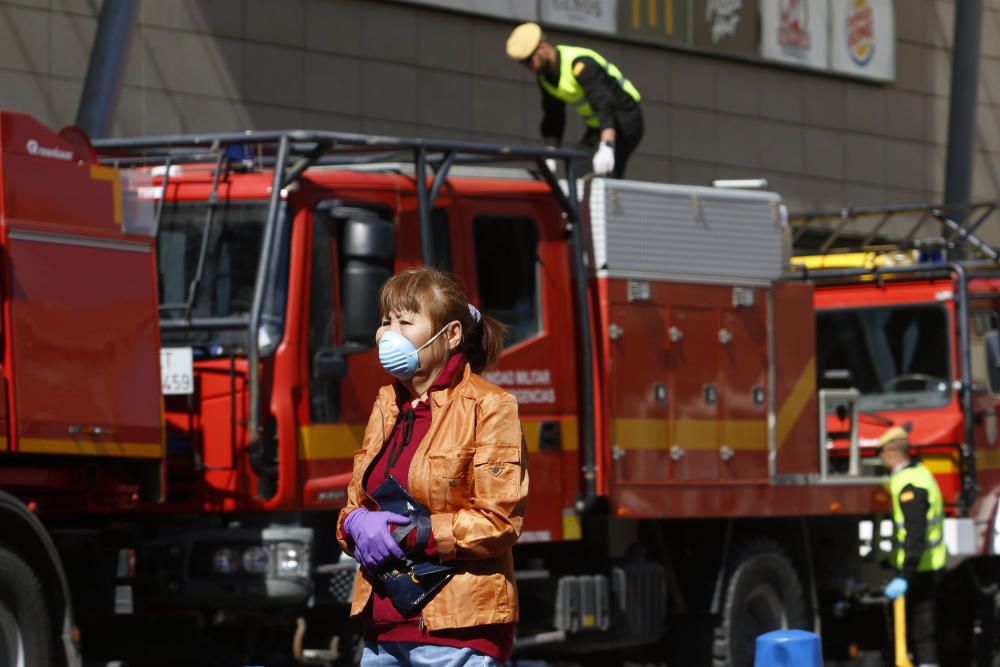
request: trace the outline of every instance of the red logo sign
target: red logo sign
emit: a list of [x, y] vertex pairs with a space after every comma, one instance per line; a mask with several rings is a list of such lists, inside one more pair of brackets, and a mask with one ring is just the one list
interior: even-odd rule
[[778, 42], [782, 47], [798, 49], [808, 49], [811, 41], [808, 29], [808, 0], [781, 0], [779, 5], [780, 19], [778, 30]]
[[875, 47], [874, 26], [874, 12], [869, 0], [852, 0], [846, 19], [846, 33], [848, 50], [853, 61], [859, 65], [866, 65], [873, 56]]

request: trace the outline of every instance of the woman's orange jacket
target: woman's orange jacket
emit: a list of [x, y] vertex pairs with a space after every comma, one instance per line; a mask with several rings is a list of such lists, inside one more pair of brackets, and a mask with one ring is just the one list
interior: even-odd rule
[[[526, 449], [519, 421], [515, 397], [472, 372], [467, 363], [462, 378], [454, 387], [431, 393], [431, 426], [411, 461], [408, 478], [409, 493], [431, 511], [432, 531], [441, 561], [457, 565], [457, 572], [422, 609], [421, 616], [428, 630], [434, 630], [513, 622], [519, 618], [512, 549], [521, 532], [529, 484]], [[353, 555], [353, 543], [342, 527], [345, 517], [356, 508], [379, 509], [363, 489], [363, 476], [386, 443], [399, 413], [393, 384], [381, 388], [366, 429], [361, 449], [354, 454], [353, 477], [347, 491], [347, 502], [338, 519], [337, 539], [346, 553]], [[351, 615], [356, 616], [364, 610], [373, 589], [361, 569], [355, 581]]]

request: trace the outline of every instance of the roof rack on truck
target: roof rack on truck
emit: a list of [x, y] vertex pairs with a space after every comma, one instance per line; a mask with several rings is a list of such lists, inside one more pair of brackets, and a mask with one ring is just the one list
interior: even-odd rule
[[809, 211], [794, 213], [789, 216], [789, 222], [793, 230], [793, 243], [795, 254], [816, 256], [873, 251], [904, 250], [921, 250], [927, 253], [943, 253], [942, 258], [951, 257], [957, 259], [980, 258], [1000, 262], [1000, 251], [975, 234], [986, 221], [996, 221], [997, 202], [976, 202], [964, 204], [945, 204], [935, 205], [920, 203], [878, 207], [849, 207], [841, 209]]
[[[553, 192], [570, 218], [578, 218], [575, 198], [566, 197], [546, 163], [546, 159], [563, 160], [571, 190], [575, 190], [574, 160], [584, 156], [583, 151], [415, 138], [406, 138], [325, 131], [281, 130], [196, 134], [95, 140], [94, 144], [100, 153], [100, 162], [122, 168], [164, 166], [164, 180], [170, 179], [170, 166], [199, 163], [214, 163], [214, 178], [218, 178], [223, 171], [253, 168], [275, 170], [274, 204], [279, 199], [280, 189], [286, 187], [311, 167], [325, 165], [358, 165], [392, 162], [413, 164], [415, 172], [434, 173], [429, 183], [417, 188], [421, 231], [429, 230], [431, 205], [448, 176], [450, 168], [457, 163], [529, 162], [534, 164], [540, 176], [553, 187]], [[422, 253], [427, 264], [435, 264], [428, 233], [423, 240]]]
[[[214, 162], [212, 191], [206, 216], [206, 230], [211, 227], [220, 179], [225, 172], [242, 169], [270, 169], [274, 172], [250, 315], [232, 323], [200, 322], [190, 318], [190, 308], [186, 308], [184, 320], [174, 325], [190, 327], [223, 325], [246, 332], [248, 367], [257, 370], [259, 358], [257, 340], [264, 304], [267, 261], [276, 245], [282, 191], [312, 166], [335, 165], [358, 165], [391, 161], [412, 163], [415, 174], [430, 174], [428, 179], [414, 179], [417, 198], [422, 257], [426, 265], [437, 265], [432, 240], [431, 208], [455, 163], [532, 163], [553, 194], [567, 218], [574, 288], [574, 306], [582, 351], [591, 349], [592, 330], [588, 312], [586, 244], [582, 236], [575, 162], [587, 156], [582, 150], [519, 146], [309, 130], [275, 130], [103, 139], [93, 142], [102, 163], [122, 168], [163, 167], [159, 191], [166, 193], [172, 165]], [[581, 382], [580, 396], [581, 406], [580, 436], [584, 469], [593, 470], [597, 460], [593, 422], [594, 386], [590, 380]], [[262, 432], [260, 415], [261, 389], [259, 371], [249, 373], [248, 389], [249, 405], [247, 429], [253, 446]], [[563, 161], [566, 186], [565, 193], [546, 160]], [[579, 358], [581, 377], [592, 378], [593, 359], [586, 352]], [[584, 503], [596, 498], [596, 480], [592, 474], [587, 474]], [[162, 199], [155, 215], [158, 227], [165, 203]], [[196, 277], [205, 260], [202, 252]]]

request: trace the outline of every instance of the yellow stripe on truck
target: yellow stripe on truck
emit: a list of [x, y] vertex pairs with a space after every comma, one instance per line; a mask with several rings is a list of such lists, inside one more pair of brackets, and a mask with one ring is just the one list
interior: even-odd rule
[[540, 450], [540, 432], [542, 423], [550, 421], [556, 421], [560, 422], [561, 451], [576, 451], [578, 447], [578, 422], [576, 418], [567, 418], [561, 420], [557, 419], [549, 420], [521, 420], [525, 442], [529, 452], [536, 452]]
[[[745, 420], [681, 419], [677, 420], [620, 418], [612, 420], [613, 444], [624, 449], [641, 450], [665, 450], [675, 444], [690, 450], [714, 450], [724, 445], [734, 450], [762, 450], [767, 448], [767, 429], [766, 418]], [[784, 403], [780, 407], [777, 418], [777, 442], [779, 447], [783, 445], [793, 428], [799, 421], [815, 390], [815, 357], [811, 357], [805, 366]]]
[[994, 447], [978, 447], [976, 450], [976, 467], [978, 471], [991, 470], [995, 470], [1000, 469], [1000, 448]]
[[[299, 428], [298, 435], [298, 447], [300, 460], [343, 459], [350, 458], [362, 446], [365, 424], [330, 424], [328, 425], [306, 425]], [[578, 423], [576, 417], [560, 420], [561, 451], [576, 451], [578, 447]], [[522, 420], [522, 427], [529, 453], [539, 451], [539, 436], [542, 422], [550, 420]]]
[[115, 222], [120, 225], [122, 224], [122, 206], [121, 183], [119, 174], [117, 169], [110, 167], [92, 165], [90, 168], [90, 177], [95, 180], [101, 180], [110, 182], [112, 187], [114, 218]]
[[299, 460], [338, 459], [352, 458], [355, 452], [362, 447], [365, 425], [361, 424], [344, 425], [340, 424], [325, 424], [321, 425], [309, 425], [300, 427], [298, 435]]
[[815, 357], [809, 359], [804, 369], [796, 381], [788, 397], [779, 409], [777, 417], [777, 447], [782, 447], [792, 429], [798, 422], [810, 398], [816, 394]]
[[79, 455], [140, 458], [160, 458], [163, 454], [163, 447], [160, 442], [142, 443], [124, 443], [93, 440], [48, 439], [35, 438], [22, 438], [19, 442], [19, 451], [27, 453], [54, 454], [72, 454]]

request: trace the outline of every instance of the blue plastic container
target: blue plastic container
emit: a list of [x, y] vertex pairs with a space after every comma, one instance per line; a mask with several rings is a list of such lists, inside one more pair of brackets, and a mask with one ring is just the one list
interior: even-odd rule
[[822, 657], [820, 639], [818, 635], [809, 631], [791, 629], [774, 631], [758, 636], [756, 640], [755, 658], [754, 667], [822, 667]]

